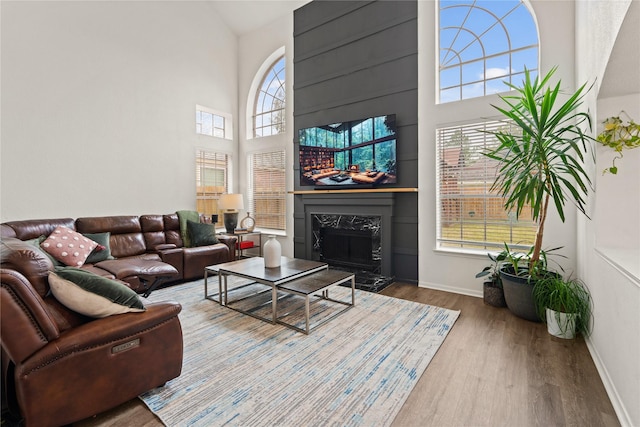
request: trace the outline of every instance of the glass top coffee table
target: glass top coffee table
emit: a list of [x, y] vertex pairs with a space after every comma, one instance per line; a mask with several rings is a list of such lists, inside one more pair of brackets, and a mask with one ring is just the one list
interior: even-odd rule
[[[265, 268], [263, 257], [253, 257], [240, 260], [205, 267], [205, 298], [215, 301], [224, 306], [267, 322], [277, 323], [277, 314], [278, 286], [329, 268], [327, 263], [285, 257], [281, 257], [281, 266], [277, 268]], [[207, 280], [210, 273], [218, 273], [219, 292], [217, 301], [214, 295], [209, 295]], [[231, 301], [229, 297], [230, 292], [228, 279], [230, 276], [244, 279], [239, 286], [235, 286], [233, 290], [238, 296]], [[266, 317], [256, 313], [266, 305], [271, 305], [270, 316]]]

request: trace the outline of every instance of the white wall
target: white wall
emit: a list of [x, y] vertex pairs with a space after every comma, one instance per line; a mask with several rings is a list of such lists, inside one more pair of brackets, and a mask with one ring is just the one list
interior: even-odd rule
[[[247, 177], [247, 156], [252, 153], [285, 149], [286, 157], [286, 171], [292, 171], [294, 155], [293, 148], [293, 14], [283, 17], [258, 30], [239, 37], [239, 85], [238, 89], [239, 111], [239, 171], [242, 176]], [[257, 86], [259, 86], [263, 71], [271, 64], [267, 61], [272, 54], [283, 47], [286, 58], [286, 101], [285, 108], [286, 126], [285, 133], [266, 137], [252, 138], [251, 124], [255, 92], [250, 87], [258, 75]], [[286, 235], [275, 233], [282, 246], [282, 255], [293, 257], [293, 195], [287, 195], [287, 211], [289, 215], [286, 221]], [[287, 173], [286, 180], [286, 187], [288, 191], [293, 190], [293, 173]], [[246, 179], [242, 179], [239, 192], [246, 194], [248, 192]]]
[[[617, 161], [618, 175], [602, 174], [603, 169], [610, 166], [613, 156], [612, 150], [596, 144], [596, 159], [591, 175], [597, 189], [590, 201], [592, 220], [579, 222], [578, 233], [579, 254], [578, 268], [592, 295], [594, 315], [593, 333], [587, 342], [588, 346], [622, 426], [640, 426], [640, 406], [637, 401], [640, 394], [640, 257], [640, 149], [626, 151], [622, 160]], [[578, 15], [577, 75], [586, 75], [597, 71], [598, 83], [617, 77], [609, 73], [633, 73], [632, 78], [640, 79], [640, 69], [617, 70], [607, 66], [610, 54], [616, 43], [626, 42], [617, 38], [630, 7], [631, 1], [601, 2], [579, 2]], [[625, 110], [636, 121], [640, 120], [640, 93], [598, 99], [597, 91], [589, 98], [589, 108], [594, 114], [595, 124], [594, 135], [602, 131], [602, 121], [607, 117], [620, 115], [621, 110]]]
[[196, 103], [235, 114], [237, 110], [237, 40], [206, 2], [11, 2], [3, 1], [1, 18], [2, 62], [2, 121], [1, 196], [0, 217], [2, 221], [32, 218], [70, 217], [118, 214], [166, 213], [195, 208], [195, 183], [194, 154], [196, 146], [208, 146], [231, 151], [235, 144], [220, 140], [196, 138], [194, 124]]
[[[437, 2], [418, 2], [419, 46], [419, 162], [422, 166], [419, 178], [419, 246], [421, 250], [419, 256], [419, 285], [476, 296], [482, 296], [482, 281], [473, 277], [489, 262], [485, 254], [473, 255], [439, 251], [435, 250], [436, 226], [435, 131], [438, 127], [498, 116], [490, 104], [500, 105], [501, 101], [495, 95], [439, 105], [434, 103], [436, 74], [433, 58], [437, 58], [435, 26]], [[574, 38], [575, 30], [572, 19], [574, 15], [574, 2], [563, 2], [533, 1], [531, 5], [535, 13], [539, 28], [541, 57], [540, 62], [541, 73], [546, 73], [554, 66], [560, 66], [553, 79], [562, 79], [563, 88], [572, 89], [574, 85]], [[565, 224], [561, 222], [554, 210], [546, 223], [543, 248], [563, 246], [562, 254], [566, 256], [567, 260], [557, 259], [569, 273], [575, 269], [576, 211], [569, 205]]]

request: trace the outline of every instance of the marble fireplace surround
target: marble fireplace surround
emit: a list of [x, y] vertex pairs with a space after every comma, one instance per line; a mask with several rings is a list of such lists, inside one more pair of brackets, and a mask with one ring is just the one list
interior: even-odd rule
[[373, 197], [361, 196], [357, 197], [342, 195], [321, 194], [311, 197], [305, 197], [304, 203], [305, 221], [305, 259], [320, 260], [319, 235], [318, 225], [332, 225], [342, 228], [354, 230], [372, 230], [374, 254], [374, 260], [379, 263], [376, 273], [386, 276], [393, 276], [391, 236], [394, 199], [391, 194], [377, 194]]
[[[348, 236], [350, 231], [356, 232], [355, 236], [355, 240], [365, 240], [371, 244], [371, 260], [362, 260], [358, 263], [360, 268], [380, 274], [381, 272], [381, 252], [382, 248], [380, 236], [381, 228], [381, 216], [346, 215], [342, 214], [319, 214], [317, 213], [312, 215], [313, 223], [313, 251], [319, 255], [322, 260], [332, 263], [326, 259], [334, 259], [331, 253], [324, 253], [323, 244], [322, 240], [327, 238], [327, 234], [323, 238], [323, 231], [330, 229], [337, 232], [336, 235]], [[361, 247], [357, 252], [367, 253], [369, 256], [369, 250]], [[346, 241], [349, 241], [348, 246], [354, 243], [354, 240], [350, 240], [346, 237]], [[339, 257], [335, 257], [335, 262], [340, 262]], [[337, 243], [338, 248], [345, 241]]]

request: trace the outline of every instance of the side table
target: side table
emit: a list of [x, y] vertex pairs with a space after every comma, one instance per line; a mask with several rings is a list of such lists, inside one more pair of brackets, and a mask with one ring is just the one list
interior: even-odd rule
[[[236, 250], [236, 259], [240, 259], [245, 257], [244, 251], [248, 249], [257, 248], [259, 252], [258, 256], [262, 257], [262, 233], [259, 231], [252, 231], [254, 232], [238, 233], [231, 233], [223, 232], [218, 234], [233, 236], [237, 237]], [[258, 245], [256, 246], [254, 241], [248, 238], [250, 237], [258, 236]]]

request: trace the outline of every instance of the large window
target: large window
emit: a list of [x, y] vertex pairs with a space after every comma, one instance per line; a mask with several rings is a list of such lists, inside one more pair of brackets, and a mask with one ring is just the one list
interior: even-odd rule
[[538, 69], [538, 44], [537, 27], [530, 12], [522, 1], [516, 0], [497, 1], [493, 0], [440, 0], [439, 19], [439, 102], [443, 103], [508, 91], [507, 82], [517, 84], [523, 76], [525, 67], [531, 71], [534, 78]]
[[[490, 190], [497, 172], [497, 163], [481, 154], [498, 145], [497, 139], [485, 131], [494, 131], [511, 125], [496, 120], [479, 123], [437, 129], [437, 183], [438, 187], [437, 214], [437, 240], [439, 248], [453, 248], [490, 250], [501, 249], [505, 241], [515, 248], [529, 248], [535, 239], [536, 225], [531, 219], [530, 209], [525, 208], [518, 219], [514, 213], [504, 211], [504, 199], [495, 191]], [[516, 132], [518, 128], [514, 126], [509, 132]]]
[[285, 57], [281, 56], [266, 73], [261, 83], [255, 100], [254, 117], [254, 137], [268, 136], [277, 134], [284, 133], [285, 129]]
[[219, 224], [222, 224], [222, 213], [218, 208], [219, 195], [229, 191], [229, 172], [230, 156], [226, 154], [197, 150], [196, 155], [196, 189], [197, 211], [208, 216], [212, 214], [219, 214]]
[[285, 154], [284, 149], [272, 152], [254, 153], [249, 156], [250, 182], [249, 206], [256, 223], [256, 227], [280, 230], [285, 230], [286, 197], [285, 176]]

